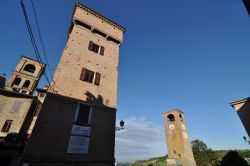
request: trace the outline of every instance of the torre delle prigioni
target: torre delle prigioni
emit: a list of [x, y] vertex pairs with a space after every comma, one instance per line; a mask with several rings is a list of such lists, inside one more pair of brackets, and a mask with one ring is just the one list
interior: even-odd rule
[[[66, 44], [51, 83], [51, 85], [42, 89], [36, 88], [37, 84], [45, 69], [45, 64], [23, 56], [17, 66], [6, 85], [3, 77], [1, 77], [0, 85], [2, 85], [0, 91], [0, 127], [1, 131], [0, 154], [0, 159], [7, 165], [58, 166], [56, 165], [73, 166], [83, 165], [94, 166], [113, 166], [115, 162], [114, 156], [117, 90], [119, 50], [123, 40], [123, 36], [125, 28], [111, 20], [81, 4], [77, 3], [74, 8], [72, 17], [70, 23]], [[32, 95], [35, 90], [37, 95]]]

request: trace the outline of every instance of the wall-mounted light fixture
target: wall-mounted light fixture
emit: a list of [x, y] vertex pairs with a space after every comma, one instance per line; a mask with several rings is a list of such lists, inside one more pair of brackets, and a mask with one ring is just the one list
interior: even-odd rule
[[125, 122], [122, 120], [120, 122], [120, 127], [115, 127], [115, 130], [119, 131], [125, 128], [124, 127]]

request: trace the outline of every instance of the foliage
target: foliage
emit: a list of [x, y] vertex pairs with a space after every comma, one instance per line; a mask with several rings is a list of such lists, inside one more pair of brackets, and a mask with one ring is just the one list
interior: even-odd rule
[[150, 165], [155, 166], [165, 166], [166, 164], [166, 156], [161, 156], [163, 157], [159, 157], [151, 158], [147, 160], [145, 160], [137, 161], [131, 164], [130, 166], [152, 166]]
[[197, 166], [216, 166], [218, 164], [219, 160], [218, 156], [216, 154], [212, 149], [208, 149], [207, 145], [202, 141], [200, 140], [195, 140], [191, 142], [194, 156]]
[[208, 150], [207, 146], [203, 141], [199, 140], [195, 139], [197, 140], [195, 140], [191, 142], [193, 153], [198, 153], [203, 152], [207, 150]]

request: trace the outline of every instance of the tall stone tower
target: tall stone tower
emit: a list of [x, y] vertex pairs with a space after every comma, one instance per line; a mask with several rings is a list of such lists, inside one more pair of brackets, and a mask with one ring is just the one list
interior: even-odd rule
[[177, 109], [175, 109], [168, 112], [164, 112], [163, 115], [165, 129], [167, 142], [168, 150], [167, 166], [174, 166], [178, 165], [187, 166], [196, 166], [188, 134], [186, 123], [186, 121], [184, 117], [184, 113]]
[[43, 73], [45, 69], [46, 65], [30, 58], [23, 56], [21, 56], [21, 59], [16, 67], [6, 85], [5, 89], [16, 92], [30, 95], [31, 94], [32, 94], [34, 90], [37, 86], [39, 80]]
[[86, 101], [93, 97], [98, 100], [92, 101], [96, 104], [102, 104], [111, 107], [116, 108], [117, 86], [118, 74], [118, 70], [119, 48], [122, 42], [125, 29], [121, 26], [107, 18], [83, 5], [79, 3], [77, 3], [73, 15], [72, 22], [69, 31], [67, 42], [53, 79], [55, 84], [51, 91], [60, 94], [64, 96], [68, 96]]

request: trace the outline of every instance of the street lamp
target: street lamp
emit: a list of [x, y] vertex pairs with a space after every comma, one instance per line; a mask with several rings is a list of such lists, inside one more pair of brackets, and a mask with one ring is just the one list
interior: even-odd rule
[[120, 122], [120, 127], [115, 127], [115, 130], [119, 131], [125, 128], [124, 127], [125, 122], [122, 120]]

